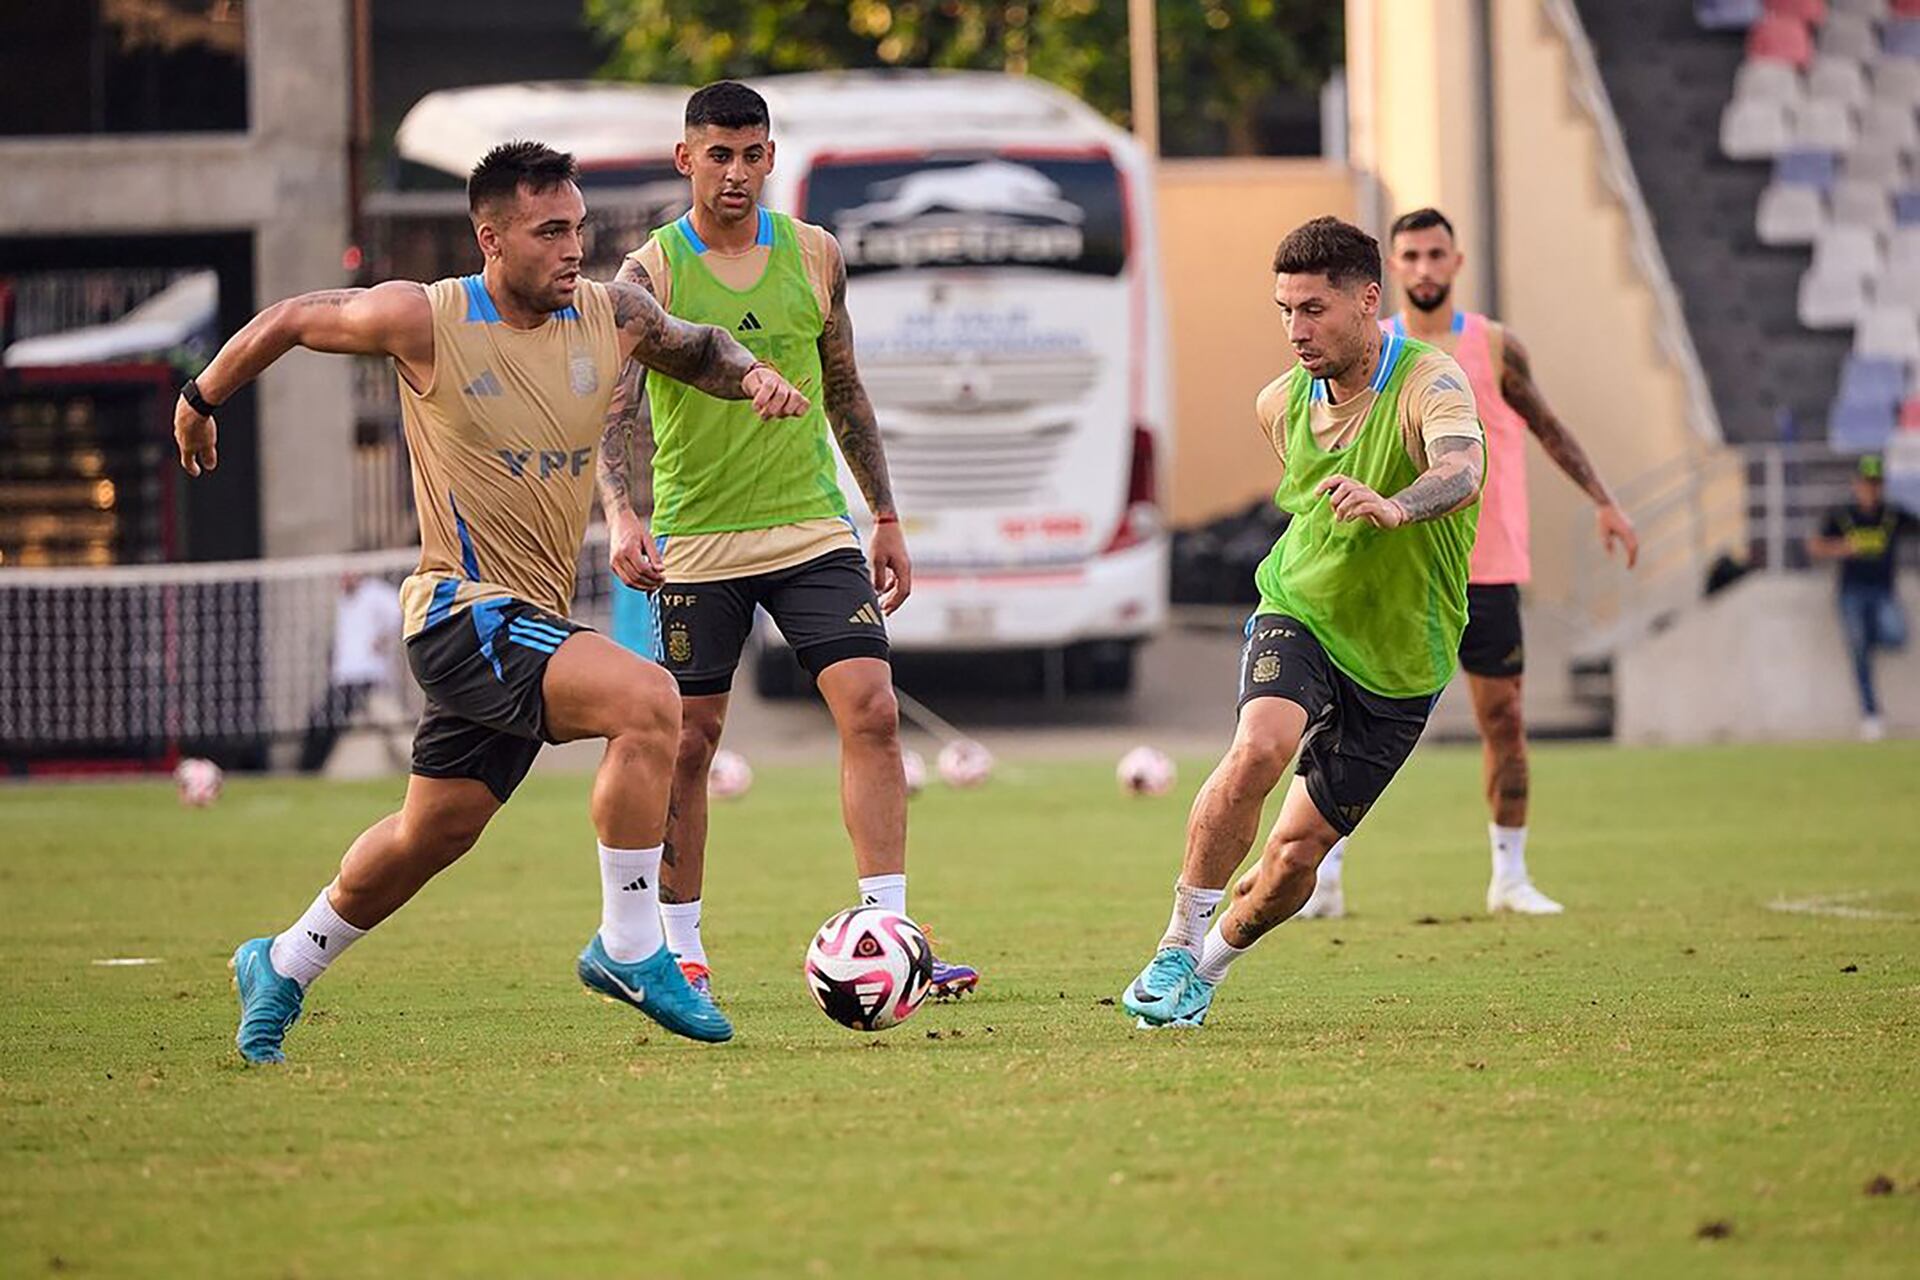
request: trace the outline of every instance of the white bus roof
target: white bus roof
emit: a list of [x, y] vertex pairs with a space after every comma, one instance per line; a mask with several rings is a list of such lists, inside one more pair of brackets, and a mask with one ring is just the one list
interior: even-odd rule
[[[759, 77], [748, 82], [768, 99], [776, 140], [812, 149], [878, 150], [1020, 145], [1079, 146], [1099, 144], [1132, 153], [1132, 138], [1065, 91], [1033, 78], [986, 71], [914, 70], [805, 73]], [[461, 177], [494, 145], [517, 138], [533, 138], [574, 154], [585, 167], [665, 158], [681, 133], [688, 87], [593, 81], [517, 83], [437, 91], [424, 96], [407, 114], [395, 135], [401, 157]]]

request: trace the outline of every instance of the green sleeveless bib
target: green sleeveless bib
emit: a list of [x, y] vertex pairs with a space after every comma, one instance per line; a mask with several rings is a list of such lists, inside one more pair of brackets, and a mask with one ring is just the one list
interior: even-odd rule
[[1257, 613], [1285, 613], [1305, 623], [1340, 669], [1367, 690], [1401, 699], [1438, 693], [1451, 677], [1467, 616], [1466, 589], [1479, 503], [1437, 519], [1383, 531], [1364, 521], [1338, 522], [1317, 487], [1330, 476], [1347, 475], [1390, 497], [1419, 475], [1400, 431], [1400, 399], [1411, 364], [1433, 348], [1405, 337], [1388, 350], [1385, 382], [1352, 445], [1330, 453], [1316, 443], [1308, 419], [1316, 381], [1298, 366], [1288, 391], [1285, 427], [1285, 476], [1273, 500], [1293, 518], [1255, 574], [1261, 598]]
[[658, 535], [715, 533], [757, 529], [846, 514], [823, 405], [822, 371], [817, 344], [825, 324], [789, 217], [762, 210], [761, 241], [772, 245], [766, 270], [751, 290], [734, 290], [717, 279], [701, 259], [702, 246], [687, 217], [655, 230], [672, 274], [672, 315], [725, 329], [809, 396], [813, 406], [803, 418], [762, 422], [748, 401], [722, 400], [650, 371], [647, 384], [655, 439], [653, 532]]

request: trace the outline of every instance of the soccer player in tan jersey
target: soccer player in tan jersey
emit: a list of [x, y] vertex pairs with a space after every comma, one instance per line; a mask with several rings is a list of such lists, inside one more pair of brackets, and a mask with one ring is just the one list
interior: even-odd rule
[[579, 958], [578, 975], [589, 988], [632, 1005], [671, 1031], [701, 1041], [729, 1039], [729, 1022], [686, 982], [661, 936], [656, 883], [681, 709], [668, 675], [566, 617], [593, 489], [592, 458], [616, 380], [629, 358], [726, 400], [750, 400], [761, 419], [807, 412], [807, 399], [722, 330], [672, 319], [645, 289], [580, 279], [584, 206], [571, 156], [520, 141], [493, 149], [469, 177], [470, 212], [485, 265], [481, 274], [427, 285], [404, 281], [303, 295], [271, 306], [240, 330], [182, 394], [174, 425], [181, 465], [195, 477], [217, 465], [215, 410], [290, 349], [391, 357], [398, 377], [422, 536], [421, 564], [402, 589], [409, 664], [427, 696], [403, 808], [366, 830], [348, 849], [337, 876], [287, 931], [242, 943], [232, 959], [242, 1007], [236, 1042], [248, 1062], [284, 1062], [282, 1044], [309, 987], [341, 952], [409, 900], [434, 875], [464, 854], [525, 775], [542, 743], [601, 737], [608, 745], [590, 796], [604, 888], [602, 924]]
[[[759, 434], [733, 407], [650, 382], [651, 421], [641, 418], [638, 382], [623, 390], [601, 451], [601, 498], [610, 523], [612, 567], [629, 588], [659, 591], [660, 659], [686, 699], [661, 890], [668, 942], [696, 987], [711, 989], [701, 926], [709, 767], [722, 737], [732, 680], [756, 607], [765, 609], [816, 682], [840, 732], [842, 817], [852, 842], [860, 902], [906, 913], [906, 793], [885, 621], [908, 598], [912, 575], [875, 414], [856, 367], [844, 259], [830, 232], [760, 206], [760, 193], [775, 161], [766, 102], [751, 87], [722, 80], [690, 96], [675, 164], [691, 181], [693, 208], [627, 257], [618, 278], [645, 286], [675, 316], [726, 325], [798, 385], [821, 387], [820, 408], [776, 438]], [[875, 519], [865, 559], [839, 486], [829, 435], [836, 442]], [[935, 957], [932, 989], [937, 998], [963, 994], [979, 982], [973, 968]], [[634, 509], [634, 436], [653, 460], [649, 516]]]
[[[1525, 859], [1529, 798], [1529, 770], [1522, 698], [1524, 651], [1519, 592], [1530, 575], [1525, 453], [1525, 435], [1535, 436], [1556, 465], [1594, 503], [1597, 534], [1607, 551], [1622, 550], [1629, 568], [1636, 562], [1638, 545], [1633, 523], [1618, 505], [1579, 442], [1548, 405], [1535, 382], [1526, 350], [1515, 335], [1490, 318], [1454, 308], [1450, 288], [1464, 262], [1450, 222], [1436, 209], [1426, 208], [1402, 216], [1391, 227], [1388, 267], [1409, 303], [1386, 326], [1393, 332], [1417, 338], [1453, 355], [1469, 378], [1485, 429], [1488, 468], [1469, 580], [1470, 620], [1458, 652], [1482, 739], [1492, 865], [1487, 901], [1489, 911], [1556, 915], [1564, 908], [1532, 885]], [[1344, 914], [1343, 841], [1323, 864], [1316, 894], [1302, 915], [1332, 917]]]

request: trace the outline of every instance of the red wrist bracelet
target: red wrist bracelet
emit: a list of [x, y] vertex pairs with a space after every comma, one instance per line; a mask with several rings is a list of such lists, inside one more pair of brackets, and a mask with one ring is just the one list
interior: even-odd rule
[[899, 516], [895, 513], [887, 513], [875, 516], [874, 520], [875, 525], [895, 524], [899, 524]]

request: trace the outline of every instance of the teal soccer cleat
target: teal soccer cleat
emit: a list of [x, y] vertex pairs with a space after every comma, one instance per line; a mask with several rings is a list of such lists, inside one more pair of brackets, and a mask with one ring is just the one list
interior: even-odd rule
[[1179, 1028], [1198, 1028], [1203, 1025], [1216, 989], [1216, 984], [1205, 980], [1195, 973], [1190, 975], [1177, 991], [1171, 1006], [1170, 1015], [1162, 1021], [1152, 1024], [1156, 1029]]
[[728, 1041], [734, 1033], [730, 1022], [707, 997], [693, 989], [670, 950], [665, 945], [644, 960], [620, 963], [608, 954], [597, 932], [578, 958], [577, 970], [580, 980], [590, 990], [636, 1008], [670, 1032], [699, 1042], [716, 1043]]
[[235, 1039], [241, 1055], [247, 1062], [257, 1064], [282, 1063], [286, 1061], [282, 1046], [285, 1035], [302, 1013], [303, 991], [297, 982], [278, 973], [271, 964], [272, 938], [258, 937], [239, 945], [230, 962], [240, 1000], [241, 1016]]
[[1194, 972], [1196, 961], [1190, 952], [1181, 947], [1163, 947], [1124, 992], [1122, 998], [1123, 1007], [1138, 1018], [1157, 1023], [1170, 1020], [1175, 1003], [1187, 981]]

